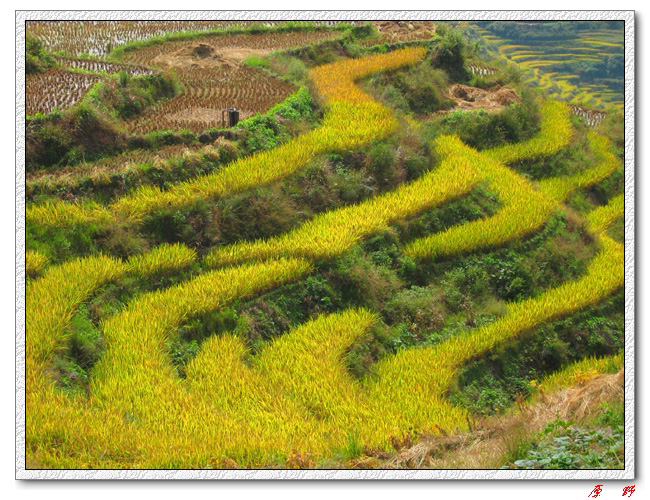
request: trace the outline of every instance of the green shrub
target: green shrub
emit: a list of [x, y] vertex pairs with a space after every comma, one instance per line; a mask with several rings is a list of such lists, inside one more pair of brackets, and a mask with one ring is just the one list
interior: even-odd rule
[[487, 415], [494, 413], [496, 408], [503, 409], [510, 407], [518, 396], [528, 396], [531, 392], [530, 380], [541, 380], [547, 375], [589, 356], [599, 357], [615, 354], [623, 348], [624, 328], [624, 292], [620, 291], [599, 304], [567, 318], [544, 324], [517, 341], [509, 343], [466, 365], [459, 375], [458, 385], [454, 390], [452, 400], [478, 414]]
[[77, 224], [62, 228], [46, 227], [27, 222], [26, 233], [26, 248], [37, 251], [49, 257], [52, 263], [60, 263], [75, 257], [90, 255], [97, 253], [98, 249], [96, 239], [101, 230], [94, 224]]
[[374, 264], [368, 256], [359, 249], [357, 249], [344, 256], [334, 259], [333, 269], [328, 276], [335, 285], [337, 289], [341, 290], [342, 297], [346, 304], [377, 309], [402, 285], [400, 280], [392, 269], [379, 265]]
[[409, 331], [406, 335], [408, 339], [407, 344], [412, 341], [422, 341], [429, 334], [439, 331], [443, 327], [445, 316], [445, 311], [440, 299], [440, 292], [436, 288], [414, 286], [398, 291], [386, 304], [383, 309], [383, 315], [389, 325], [395, 325], [403, 334], [399, 337], [404, 338], [404, 327]]
[[489, 258], [485, 263], [490, 274], [491, 283], [495, 291], [498, 298], [510, 301], [520, 301], [534, 294], [533, 279], [530, 269], [526, 266], [523, 258], [512, 251], [504, 251], [501, 255]]
[[624, 469], [624, 442], [625, 436], [623, 426], [617, 426], [611, 429], [590, 430], [576, 427], [569, 422], [557, 421], [550, 424], [542, 431], [539, 442], [535, 443], [524, 458], [505, 465], [501, 469]]
[[363, 338], [358, 340], [355, 345], [351, 346], [345, 355], [344, 361], [350, 375], [359, 380], [374, 373], [374, 369], [377, 362], [384, 357], [393, 353], [396, 351], [396, 342], [395, 329], [391, 329], [379, 324], [372, 328], [368, 334]]
[[[244, 312], [253, 328], [257, 325], [258, 335], [263, 339], [267, 339], [285, 332], [290, 326], [294, 327], [307, 321], [313, 316], [324, 313], [334, 312], [340, 310], [345, 302], [335, 282], [322, 275], [308, 277], [293, 284], [286, 285], [260, 298], [263, 303], [259, 302], [253, 303], [253, 310], [249, 306]], [[256, 313], [254, 309], [261, 309], [262, 314]], [[265, 335], [265, 331], [270, 333]]]
[[467, 49], [467, 40], [457, 31], [450, 30], [445, 32], [436, 48], [432, 60], [435, 65], [444, 69], [450, 76], [455, 81], [463, 82], [467, 80], [468, 75], [465, 68], [465, 53]]
[[89, 318], [87, 310], [83, 308], [71, 319], [70, 326], [72, 333], [69, 343], [70, 355], [73, 360], [86, 372], [90, 370], [100, 358], [104, 350], [104, 344], [102, 334]]
[[269, 301], [260, 298], [248, 306], [243, 309], [235, 330], [246, 339], [247, 344], [253, 353], [259, 352], [269, 341], [282, 335], [289, 331], [291, 325], [282, 310]]
[[27, 35], [25, 40], [26, 44], [25, 74], [31, 74], [41, 72], [57, 64], [51, 54], [44, 49], [41, 42], [31, 36]]
[[[47, 166], [57, 165], [72, 149], [73, 139], [69, 133], [64, 129], [53, 124], [47, 124], [42, 127], [38, 133], [37, 139], [40, 143], [40, 146], [27, 163]], [[31, 169], [27, 168], [28, 172]]]
[[507, 106], [497, 113], [491, 113], [484, 110], [474, 111], [461, 111], [450, 113], [437, 123], [432, 123], [431, 127], [439, 128], [442, 133], [453, 133], [459, 135], [463, 142], [476, 149], [481, 150], [495, 147], [509, 143], [516, 143], [529, 139], [538, 133], [540, 116], [538, 104], [530, 92], [522, 92], [522, 102]]
[[379, 185], [384, 187], [391, 186], [395, 186], [399, 180], [399, 169], [397, 163], [397, 154], [395, 149], [390, 143], [384, 142], [380, 142], [370, 147], [367, 157], [368, 161], [368, 169], [376, 180]]

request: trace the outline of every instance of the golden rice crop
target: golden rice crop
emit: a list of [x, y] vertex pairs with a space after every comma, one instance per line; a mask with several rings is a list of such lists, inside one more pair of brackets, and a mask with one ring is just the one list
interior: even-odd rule
[[589, 357], [574, 363], [561, 370], [546, 377], [538, 384], [536, 384], [540, 394], [553, 392], [561, 388], [570, 387], [577, 384], [582, 385], [590, 379], [600, 374], [609, 373], [614, 373], [623, 367], [623, 353], [622, 351], [615, 355], [599, 358], [593, 357]]
[[98, 287], [117, 278], [126, 270], [126, 266], [117, 260], [105, 257], [93, 257], [73, 261], [48, 269], [41, 279], [28, 283], [26, 290], [26, 357], [28, 379], [41, 371], [53, 354], [65, 341], [67, 333], [66, 326], [72, 315], [75, 308], [81, 303]]
[[[27, 399], [35, 409], [30, 415], [28, 439], [40, 463], [58, 467], [218, 467], [224, 457], [234, 458], [241, 463], [263, 465], [297, 450], [326, 456], [346, 446], [351, 438], [370, 446], [389, 447], [390, 437], [416, 432], [452, 432], [466, 427], [466, 411], [450, 404], [444, 397], [459, 367], [469, 359], [548, 320], [576, 311], [605, 297], [623, 284], [623, 251], [620, 245], [601, 233], [602, 250], [592, 262], [585, 277], [508, 307], [508, 313], [497, 322], [431, 348], [405, 350], [377, 364], [377, 375], [359, 383], [349, 378], [340, 355], [377, 320], [365, 311], [350, 311], [313, 320], [275, 341], [249, 363], [243, 341], [231, 335], [210, 338], [187, 368], [187, 382], [179, 380], [166, 354], [166, 342], [185, 319], [223, 306], [226, 302], [306, 274], [311, 269], [307, 260], [276, 260], [208, 273], [188, 283], [136, 298], [126, 310], [102, 324], [108, 350], [94, 370], [89, 401], [60, 395], [44, 377], [47, 358], [66, 340], [62, 333], [74, 307], [103, 281], [92, 274], [104, 268], [112, 268], [113, 276], [134, 268], [134, 262], [124, 265], [110, 259], [97, 269], [101, 259], [74, 262], [88, 289], [69, 301], [61, 319], [48, 310], [58, 327], [45, 353], [29, 356], [42, 361], [31, 366], [34, 374]], [[464, 179], [467, 190], [489, 170], [498, 185], [517, 185], [504, 168], [463, 145], [456, 137], [441, 137], [438, 146], [445, 156], [440, 168], [408, 186], [359, 205], [343, 209], [311, 226], [318, 237], [302, 245], [317, 257], [343, 251], [360, 238], [393, 220], [460, 192], [449, 180]], [[591, 230], [601, 230], [624, 209], [621, 196], [589, 216]], [[49, 296], [61, 292], [50, 284], [46, 274], [36, 289]], [[281, 253], [288, 253], [299, 239], [287, 239]], [[30, 307], [53, 301], [41, 296]], [[328, 235], [344, 234], [329, 245]], [[66, 281], [58, 267], [56, 280]], [[167, 246], [152, 254], [166, 255]], [[513, 196], [505, 187], [499, 196]], [[81, 273], [79, 263], [91, 264]], [[60, 443], [56, 449], [50, 445], [53, 439]]]
[[53, 202], [51, 201], [38, 205], [31, 205], [26, 208], [26, 221], [35, 223], [44, 226], [55, 226], [62, 227], [71, 226], [77, 224], [89, 224], [107, 222], [113, 218], [112, 214], [104, 208], [96, 204], [73, 204], [57, 200]]
[[408, 422], [420, 431], [435, 433], [438, 425], [446, 431], [466, 428], [463, 412], [446, 402], [445, 396], [460, 366], [472, 358], [492, 349], [501, 343], [543, 323], [575, 312], [601, 300], [624, 284], [624, 255], [622, 246], [604, 234], [600, 232], [601, 250], [590, 264], [584, 277], [544, 292], [540, 296], [508, 305], [507, 314], [493, 323], [429, 348], [418, 348], [400, 351], [394, 356], [378, 363], [376, 381], [370, 388], [370, 397], [380, 402], [384, 418], [394, 422]]
[[[177, 378], [165, 354], [165, 341], [184, 317], [221, 306], [228, 297], [252, 293], [255, 288], [277, 284], [278, 274], [265, 274], [271, 268], [289, 278], [309, 270], [305, 261], [278, 261], [213, 272], [182, 285], [136, 298], [125, 311], [110, 319], [102, 326], [109, 346], [93, 378], [91, 398], [88, 402], [65, 400], [48, 386], [32, 402], [39, 401], [28, 439], [37, 440], [32, 446], [42, 462], [62, 466], [201, 467], [218, 466], [224, 457], [236, 458], [240, 463], [264, 464], [276, 457], [286, 457], [292, 449], [326, 455], [347, 445], [351, 435], [366, 445], [386, 447], [390, 437], [413, 432], [453, 432], [466, 427], [466, 412], [449, 404], [444, 397], [458, 368], [468, 360], [502, 342], [551, 319], [571, 313], [596, 302], [623, 284], [623, 249], [606, 236], [601, 236], [604, 247], [589, 267], [586, 277], [545, 292], [541, 296], [510, 305], [507, 314], [496, 322], [431, 348], [405, 350], [377, 364], [377, 375], [358, 383], [351, 380], [341, 362], [341, 354], [377, 320], [366, 311], [347, 311], [339, 315], [324, 316], [303, 325], [271, 344], [247, 366], [243, 341], [233, 336], [212, 337], [187, 368], [187, 383]], [[44, 440], [64, 436], [55, 452]], [[66, 418], [64, 429], [60, 426], [62, 414]]]
[[[464, 155], [472, 157], [472, 164], [482, 178], [488, 180], [489, 190], [498, 195], [503, 206], [495, 216], [452, 227], [445, 231], [415, 240], [405, 247], [404, 252], [411, 257], [418, 259], [452, 255], [464, 252], [468, 253], [480, 249], [500, 245], [531, 233], [540, 228], [556, 208], [556, 204], [539, 191], [535, 190], [530, 182], [492, 159], [488, 155], [482, 154], [468, 148]], [[449, 154], [458, 154], [457, 150]]]
[[[377, 320], [364, 310], [319, 317], [278, 339], [247, 364], [244, 343], [232, 335], [210, 338], [187, 368], [187, 382], [179, 380], [167, 358], [165, 342], [185, 318], [218, 308], [238, 296], [244, 296], [310, 271], [306, 261], [274, 261], [208, 273], [190, 282], [136, 298], [126, 310], [102, 324], [108, 349], [94, 373], [89, 401], [68, 398], [44, 383], [44, 363], [39, 363], [42, 386], [39, 391], [27, 391], [34, 411], [30, 413], [28, 439], [33, 454], [43, 463], [58, 467], [217, 467], [226, 456], [242, 463], [264, 465], [297, 450], [326, 456], [346, 446], [351, 437], [368, 446], [387, 447], [390, 437], [416, 432], [453, 432], [466, 426], [466, 412], [449, 404], [444, 397], [458, 368], [466, 361], [500, 343], [553, 318], [572, 313], [601, 299], [623, 284], [623, 254], [621, 246], [602, 234], [603, 247], [583, 278], [548, 291], [538, 297], [510, 305], [506, 315], [494, 323], [431, 348], [405, 350], [377, 364], [377, 375], [359, 383], [351, 380], [342, 363], [341, 354]], [[128, 267], [115, 262], [85, 259], [71, 268], [56, 268], [49, 278], [60, 281], [79, 270], [89, 288], [68, 302], [68, 309], [80, 301], [108, 275], [87, 279], [108, 267], [119, 273]], [[47, 274], [36, 288], [46, 295], [31, 300], [68, 292], [50, 285]], [[32, 349], [30, 358], [48, 359], [49, 353], [35, 355]], [[54, 438], [58, 444], [55, 449], [50, 444]]]
[[181, 390], [176, 374], [166, 355], [166, 342], [172, 332], [188, 319], [222, 307], [234, 300], [247, 297], [301, 276], [310, 271], [310, 265], [306, 261], [281, 259], [266, 263], [207, 273], [190, 281], [165, 290], [146, 294], [132, 301], [127, 310], [106, 320], [102, 326], [108, 350], [95, 368], [92, 389], [93, 394], [100, 402], [104, 402], [131, 414], [143, 423], [148, 422], [150, 426], [162, 418], [166, 401]]
[[[491, 191], [497, 194], [503, 206], [494, 216], [447, 229], [448, 230], [415, 240], [405, 247], [404, 252], [416, 259], [432, 258], [470, 252], [499, 245], [527, 235], [539, 229], [567, 196], [577, 189], [587, 187], [600, 181], [612, 174], [620, 165], [619, 159], [609, 151], [610, 142], [607, 138], [590, 132], [588, 136], [591, 147], [595, 153], [598, 162], [597, 166], [575, 175], [541, 180], [537, 189], [532, 183], [496, 162], [494, 158], [502, 155], [487, 151], [480, 154], [473, 152], [478, 157], [471, 163], [488, 182]], [[565, 134], [558, 129], [558, 137], [553, 138], [543, 124], [541, 133], [550, 142], [562, 142]], [[534, 148], [534, 153], [528, 150], [531, 155], [536, 156], [540, 154], [540, 149]], [[538, 138], [533, 138], [529, 143], [533, 143]]]
[[349, 310], [339, 314], [320, 317], [297, 328], [288, 335], [280, 337], [257, 357], [255, 364], [261, 375], [280, 391], [287, 394], [309, 410], [315, 417], [326, 421], [336, 428], [349, 430], [362, 423], [360, 416], [366, 419], [370, 418], [360, 393], [361, 387], [359, 383], [351, 378], [343, 361], [344, 352], [379, 320], [377, 316], [365, 310]]
[[[54, 351], [65, 339], [63, 334], [73, 308], [100, 284], [127, 270], [127, 266], [108, 259], [75, 261], [71, 266], [60, 266], [38, 283], [28, 300], [37, 301], [49, 297], [63, 302], [64, 310], [53, 308], [31, 315], [28, 325], [28, 367], [31, 376], [28, 380], [28, 403], [39, 402], [38, 409], [30, 413], [28, 420], [33, 447], [44, 455], [43, 460], [57, 460], [49, 452], [46, 440], [54, 430], [65, 437], [63, 447], [71, 446], [71, 455], [78, 457], [75, 467], [83, 467], [85, 459], [117, 461], [120, 453], [128, 453], [133, 460], [137, 454], [147, 455], [154, 465], [160, 464], [163, 440], [173, 441], [164, 418], [180, 405], [197, 411], [176, 413], [176, 417], [184, 417], [189, 426], [182, 427], [184, 431], [196, 431], [196, 416], [200, 411], [182, 388], [175, 375], [169, 380], [171, 366], [165, 359], [165, 339], [182, 319], [221, 307], [230, 300], [252, 294], [310, 271], [309, 263], [297, 260], [281, 260], [231, 270], [208, 273], [189, 282], [161, 292], [154, 292], [137, 298], [127, 310], [107, 320], [102, 326], [108, 349], [95, 371], [91, 401], [68, 400], [45, 377], [46, 362]], [[53, 287], [51, 282], [65, 282], [61, 273], [79, 272], [65, 277], [83, 276], [85, 287], [66, 300], [70, 293], [66, 287]], [[229, 421], [210, 403], [201, 422], [210, 417], [219, 421], [212, 429], [219, 429]], [[189, 433], [176, 436], [180, 439], [177, 450], [170, 452], [174, 459], [181, 458]], [[227, 428], [246, 439], [256, 433], [235, 423], [235, 429]], [[110, 450], [116, 443], [118, 447], [111, 459], [94, 447]], [[75, 418], [64, 422], [65, 427], [61, 429], [59, 417], [65, 414]], [[222, 447], [229, 447], [231, 442], [221, 432]], [[135, 423], [149, 422], [149, 426], [129, 425]], [[36, 310], [35, 304], [28, 304], [31, 310]], [[158, 440], [152, 439], [158, 431]], [[234, 446], [243, 444], [235, 440]], [[131, 466], [139, 462], [130, 460]], [[178, 430], [177, 423], [170, 422]]]
[[[371, 313], [361, 310], [317, 318], [293, 331], [264, 350], [253, 367], [244, 362], [245, 350], [242, 340], [230, 335], [208, 339], [199, 354], [187, 367], [187, 381], [180, 381], [165, 364], [152, 363], [147, 357], [139, 361], [148, 377], [133, 384], [120, 384], [120, 388], [103, 386], [95, 387], [89, 401], [60, 399], [49, 387], [36, 413], [41, 418], [50, 420], [37, 423], [32, 430], [35, 439], [45, 439], [60, 422], [51, 420], [55, 416], [75, 417], [61, 432], [66, 436], [57, 453], [37, 442], [33, 444], [43, 462], [60, 464], [62, 457], [73, 456], [66, 462], [70, 467], [97, 466], [114, 467], [128, 456], [130, 467], [216, 466], [222, 458], [233, 457], [242, 463], [262, 464], [275, 454], [286, 457], [292, 449], [325, 454], [345, 446], [352, 428], [364, 424], [360, 404], [363, 396], [357, 383], [348, 378], [341, 354], [377, 320]], [[310, 368], [312, 376], [296, 376], [295, 369]], [[318, 413], [319, 402], [326, 413]], [[124, 375], [131, 379], [131, 370]], [[277, 369], [281, 364], [286, 372]]]
[[38, 275], [43, 269], [49, 261], [48, 257], [32, 250], [28, 250], [26, 253], [25, 266], [27, 275], [32, 277]]
[[591, 229], [596, 232], [603, 231], [614, 221], [624, 216], [624, 193], [613, 198], [607, 205], [599, 207], [590, 212], [586, 217]]
[[[329, 212], [278, 238], [223, 247], [206, 256], [205, 265], [212, 267], [264, 260], [206, 273], [181, 284], [135, 297], [125, 309], [100, 323], [107, 351], [93, 368], [89, 396], [69, 395], [57, 389], [47, 373], [54, 353], [65, 348], [74, 309], [102, 285], [129, 272], [145, 278], [156, 273], [179, 271], [196, 261], [195, 251], [181, 245], [164, 245], [124, 263], [103, 256], [81, 259], [48, 269], [40, 279], [27, 284], [27, 458], [42, 466], [61, 468], [197, 468], [222, 467], [223, 459], [233, 459], [243, 465], [276, 466], [294, 451], [330, 458], [353, 443], [388, 449], [392, 435], [451, 432], [467, 427], [467, 411], [452, 405], [445, 397], [461, 365], [529, 329], [594, 304], [624, 284], [623, 247], [603, 233], [608, 224], [623, 214], [623, 195], [588, 215], [588, 226], [602, 246], [582, 278], [549, 290], [536, 297], [508, 305], [506, 314], [495, 322], [430, 347], [403, 350], [377, 363], [375, 374], [360, 381], [350, 377], [342, 357], [379, 319], [364, 309], [317, 317], [269, 343], [253, 357], [243, 339], [231, 333], [207, 338], [181, 378], [170, 360], [169, 345], [186, 321], [311, 273], [313, 261], [338, 255], [392, 223], [465, 194], [485, 179], [504, 204], [495, 217], [460, 226], [411, 244], [406, 252], [419, 257], [467, 251], [502, 243], [536, 230], [571, 190], [590, 185], [613, 171], [614, 165], [607, 141], [589, 136], [600, 163], [594, 169], [567, 178], [540, 183], [540, 190], [502, 164], [555, 152], [570, 140], [565, 107], [544, 103], [541, 135], [525, 143], [479, 153], [463, 144], [456, 136], [440, 136], [434, 145], [443, 159], [439, 167], [412, 183], [358, 204]], [[391, 114], [353, 84], [354, 80], [376, 71], [398, 67], [423, 57], [423, 49], [408, 50], [315, 68], [311, 77], [329, 109], [321, 127], [273, 151], [238, 161], [216, 174], [175, 186], [165, 193], [147, 187], [107, 208], [54, 204], [33, 208], [32, 216], [48, 221], [91, 222], [118, 215], [137, 221], [156, 208], [181, 206], [198, 199], [212, 199], [275, 180], [290, 174], [321, 152], [353, 147], [393, 131], [397, 124]], [[590, 369], [601, 362], [585, 360], [579, 369]], [[557, 375], [555, 380], [566, 380], [569, 375]]]
[[[364, 397], [359, 383], [351, 379], [343, 362], [343, 353], [377, 321], [376, 316], [364, 310], [348, 310], [339, 314], [323, 315], [302, 325], [277, 339], [248, 364], [244, 362], [246, 351], [242, 340], [232, 335], [216, 336], [208, 340], [197, 357], [188, 365], [187, 378], [192, 394], [210, 400], [222, 411], [249, 423], [253, 429], [261, 428], [270, 429], [261, 439], [274, 441], [275, 449], [286, 449], [286, 442], [302, 441], [301, 451], [310, 446], [312, 451], [323, 451], [330, 447], [343, 446], [349, 432], [359, 427], [368, 415], [363, 406]], [[229, 372], [229, 377], [214, 377], [215, 370]]]
[[162, 273], [171, 273], [189, 267], [196, 259], [196, 251], [181, 244], [163, 244], [148, 253], [134, 256], [129, 259], [128, 264], [131, 272], [138, 275], [143, 278]]

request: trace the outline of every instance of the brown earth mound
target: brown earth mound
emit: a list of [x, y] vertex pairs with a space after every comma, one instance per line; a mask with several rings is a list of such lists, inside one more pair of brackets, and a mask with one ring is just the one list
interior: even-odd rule
[[404, 42], [418, 40], [429, 39], [434, 36], [436, 29], [434, 21], [378, 21], [372, 23], [377, 29], [380, 35], [380, 39], [365, 40], [361, 44], [368, 46], [378, 44]]
[[232, 67], [240, 64], [247, 58], [252, 55], [262, 56], [268, 54], [271, 50], [246, 48], [218, 48], [206, 43], [198, 43], [193, 45], [186, 45], [175, 51], [168, 53], [161, 54], [153, 59], [152, 64], [158, 66], [181, 67], [197, 67], [206, 68], [218, 66], [227, 66]]
[[456, 107], [448, 111], [469, 110], [467, 111], [483, 109], [487, 111], [495, 112], [500, 111], [503, 107], [521, 100], [515, 90], [509, 87], [502, 87], [498, 85], [490, 89], [482, 89], [460, 84], [454, 84], [448, 89], [450, 99], [456, 102]]
[[203, 43], [202, 43], [192, 49], [192, 55], [198, 57], [203, 58], [208, 57], [213, 55], [214, 51], [214, 49], [208, 45]]

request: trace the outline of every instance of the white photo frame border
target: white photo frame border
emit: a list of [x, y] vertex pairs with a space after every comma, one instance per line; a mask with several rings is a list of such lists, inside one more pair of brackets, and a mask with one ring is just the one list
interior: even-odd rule
[[[416, 10], [398, 11], [386, 10], [378, 11], [276, 10], [254, 11], [78, 11], [16, 11], [16, 226], [16, 384], [15, 388], [16, 448], [15, 463], [16, 479], [133, 479], [156, 480], [218, 479], [235, 480], [303, 479], [318, 480], [421, 480], [425, 479], [454, 480], [480, 479], [613, 480], [633, 479], [635, 475], [635, 198], [635, 11], [434, 11]], [[625, 94], [624, 108], [625, 120], [625, 316], [625, 468], [613, 470], [388, 470], [341, 470], [321, 469], [299, 470], [253, 469], [239, 470], [135, 469], [131, 470], [25, 469], [25, 190], [25, 22], [31, 20], [223, 20], [266, 21], [333, 20], [337, 21], [410, 20], [468, 21], [473, 20], [559, 20], [563, 21], [594, 20], [624, 20]]]

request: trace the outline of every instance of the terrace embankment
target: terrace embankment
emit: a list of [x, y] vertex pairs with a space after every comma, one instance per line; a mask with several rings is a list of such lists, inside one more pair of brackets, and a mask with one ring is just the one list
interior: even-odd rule
[[407, 443], [394, 454], [380, 453], [373, 454], [371, 449], [365, 458], [350, 463], [358, 468], [383, 468], [470, 469], [497, 468], [503, 464], [503, 460], [513, 445], [513, 439], [525, 441], [554, 421], [584, 422], [593, 419], [602, 409], [602, 403], [613, 403], [622, 401], [624, 373], [622, 368], [618, 373], [598, 375], [581, 384], [561, 389], [549, 394], [540, 394], [539, 398], [529, 404], [520, 403], [517, 408], [505, 415], [497, 415], [475, 422], [471, 432], [453, 435], [422, 436], [417, 443]]

